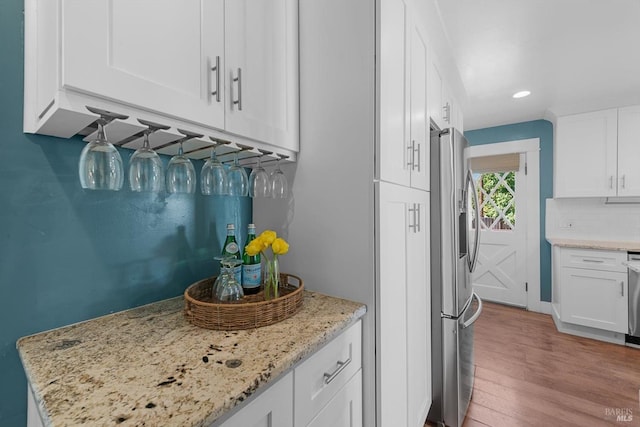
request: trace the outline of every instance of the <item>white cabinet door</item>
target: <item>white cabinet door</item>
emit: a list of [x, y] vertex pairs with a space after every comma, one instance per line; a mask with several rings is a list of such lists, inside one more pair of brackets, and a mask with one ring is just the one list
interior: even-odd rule
[[617, 164], [617, 109], [607, 110], [568, 116], [558, 118], [554, 165], [554, 197], [603, 197], [616, 196]]
[[381, 5], [381, 17], [380, 106], [379, 174], [380, 180], [425, 190], [429, 190], [429, 129], [427, 107], [427, 82], [428, 52], [426, 38], [412, 18], [412, 13], [407, 3], [403, 0], [382, 0]]
[[410, 163], [411, 187], [429, 191], [430, 164], [429, 129], [427, 117], [427, 48], [426, 39], [417, 26], [412, 22], [410, 29], [411, 42], [410, 69], [410, 124], [410, 133], [412, 154]]
[[618, 109], [618, 196], [640, 196], [640, 105]]
[[225, 75], [228, 110], [225, 119], [226, 129], [231, 132], [284, 147], [293, 150], [298, 151], [298, 37], [297, 24], [298, 15], [297, 0], [227, 0], [225, 4]]
[[430, 119], [441, 129], [448, 128], [447, 124], [444, 118], [443, 89], [443, 80], [440, 69], [435, 53], [432, 50], [429, 55], [430, 59], [430, 66], [428, 72], [428, 106]]
[[223, 0], [136, 0], [64, 0], [62, 10], [63, 48], [62, 82], [63, 86], [153, 111], [222, 129], [224, 125], [224, 92], [220, 83], [220, 100], [210, 93], [216, 90], [218, 78], [213, 68], [219, 58], [221, 70], [224, 66], [224, 15]]
[[417, 224], [407, 234], [407, 298], [406, 302], [407, 330], [407, 382], [408, 394], [407, 398], [408, 426], [413, 427], [423, 427], [431, 404], [431, 300], [430, 277], [430, 236], [429, 193], [420, 191], [412, 194], [410, 222]]
[[408, 426], [407, 413], [407, 320], [406, 314], [407, 294], [406, 284], [407, 272], [407, 241], [410, 214], [409, 209], [411, 189], [387, 183], [379, 183], [379, 277], [378, 346], [379, 352], [378, 397], [381, 426]]
[[430, 318], [429, 221], [429, 193], [388, 183], [379, 183], [379, 258], [379, 327], [378, 346], [380, 350], [379, 381], [380, 425], [398, 425], [423, 426], [431, 401]]
[[404, 0], [381, 0], [380, 25], [381, 40], [380, 51], [380, 91], [379, 98], [380, 120], [380, 131], [378, 157], [379, 167], [378, 175], [381, 180], [409, 186], [411, 177], [408, 165], [411, 159], [408, 122], [406, 116], [409, 106], [406, 87], [408, 83], [406, 39], [406, 33], [408, 14], [408, 6]]
[[274, 426], [283, 427], [293, 427], [293, 372], [291, 372], [272, 385], [254, 400], [250, 402], [242, 409], [220, 425], [222, 427], [270, 427]]
[[566, 322], [615, 332], [626, 333], [628, 329], [628, 282], [626, 273], [564, 267], [561, 276], [561, 311], [562, 321]]
[[362, 427], [363, 423], [362, 412], [362, 372], [360, 369], [351, 379], [334, 397], [324, 408], [307, 426], [310, 427]]

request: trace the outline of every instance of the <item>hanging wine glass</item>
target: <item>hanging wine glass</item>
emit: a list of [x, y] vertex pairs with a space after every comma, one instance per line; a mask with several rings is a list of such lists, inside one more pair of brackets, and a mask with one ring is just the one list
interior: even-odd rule
[[228, 194], [231, 196], [248, 196], [248, 178], [245, 169], [239, 165], [238, 159], [238, 155], [237, 151], [234, 155], [234, 162], [227, 172], [228, 182]]
[[279, 157], [276, 163], [276, 168], [271, 174], [271, 196], [274, 198], [284, 198], [288, 197], [288, 182], [286, 176], [280, 168], [280, 160], [289, 157], [284, 155], [278, 155]]
[[270, 189], [271, 185], [268, 173], [266, 171], [261, 165], [261, 158], [263, 155], [272, 154], [269, 151], [259, 150], [262, 154], [257, 160], [257, 164], [249, 176], [249, 196], [253, 198], [260, 197], [268, 197], [270, 193]]
[[204, 135], [198, 134], [184, 130], [178, 129], [179, 132], [186, 136], [178, 141], [179, 145], [178, 154], [170, 159], [167, 169], [166, 176], [166, 188], [168, 193], [187, 193], [191, 194], [195, 193], [196, 185], [196, 174], [195, 169], [190, 159], [185, 156], [183, 150], [183, 142], [194, 138], [198, 138]]
[[223, 164], [218, 160], [215, 149], [219, 143], [217, 141], [213, 148], [212, 148], [210, 157], [203, 166], [201, 172], [201, 191], [203, 195], [226, 195], [228, 191], [228, 183], [227, 174]]
[[159, 130], [166, 130], [170, 127], [141, 119], [137, 119], [140, 123], [148, 127], [144, 132], [144, 139], [143, 146], [135, 151], [130, 160], [129, 167], [129, 183], [131, 191], [140, 192], [158, 192], [162, 191], [164, 184], [164, 173], [162, 161], [159, 156], [150, 146], [149, 139], [149, 135]]
[[87, 106], [86, 108], [91, 112], [100, 116], [96, 121], [98, 129], [96, 138], [92, 141], [85, 145], [81, 153], [79, 161], [79, 177], [82, 188], [94, 190], [109, 190], [116, 191], [122, 189], [124, 178], [124, 170], [122, 158], [115, 146], [108, 142], [105, 131], [105, 126], [115, 119], [123, 120], [129, 118], [127, 116]]

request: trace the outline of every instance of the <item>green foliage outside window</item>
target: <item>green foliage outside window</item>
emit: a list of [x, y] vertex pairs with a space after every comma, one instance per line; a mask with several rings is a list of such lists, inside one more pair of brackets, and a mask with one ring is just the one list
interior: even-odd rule
[[[515, 203], [508, 204], [512, 201], [514, 196], [509, 190], [510, 187], [515, 194], [515, 172], [508, 172], [506, 175], [501, 173], [486, 173], [481, 175], [479, 183], [484, 192], [479, 188], [478, 190], [480, 201], [482, 208], [482, 216], [486, 218], [490, 218], [492, 223], [498, 217], [501, 210], [511, 224], [498, 224], [495, 228], [502, 228], [511, 229], [515, 224]], [[500, 176], [504, 176], [504, 184], [500, 182]], [[490, 197], [493, 204], [484, 198]]]

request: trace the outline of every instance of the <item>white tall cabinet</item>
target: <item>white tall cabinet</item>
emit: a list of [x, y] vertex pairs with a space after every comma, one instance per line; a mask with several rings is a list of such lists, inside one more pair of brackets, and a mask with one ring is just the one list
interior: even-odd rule
[[289, 200], [254, 199], [254, 219], [259, 229], [272, 228], [285, 235], [291, 246], [288, 254], [280, 258], [281, 270], [299, 274], [310, 289], [363, 302], [369, 308], [363, 320], [363, 426], [423, 426], [431, 403], [431, 378], [429, 219], [429, 95], [428, 80], [431, 37], [424, 12], [425, 5], [412, 0], [379, 0], [321, 1], [301, 0], [299, 5], [300, 33], [300, 152], [296, 163], [283, 167], [292, 186]]

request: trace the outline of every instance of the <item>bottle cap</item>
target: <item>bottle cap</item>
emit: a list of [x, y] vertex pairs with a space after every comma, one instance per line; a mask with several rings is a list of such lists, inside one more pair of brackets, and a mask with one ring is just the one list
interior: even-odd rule
[[248, 223], [248, 228], [250, 229], [254, 229], [256, 228], [255, 224], [251, 223], [249, 225]]
[[235, 225], [232, 223], [228, 224], [227, 225], [227, 230], [235, 230]]

